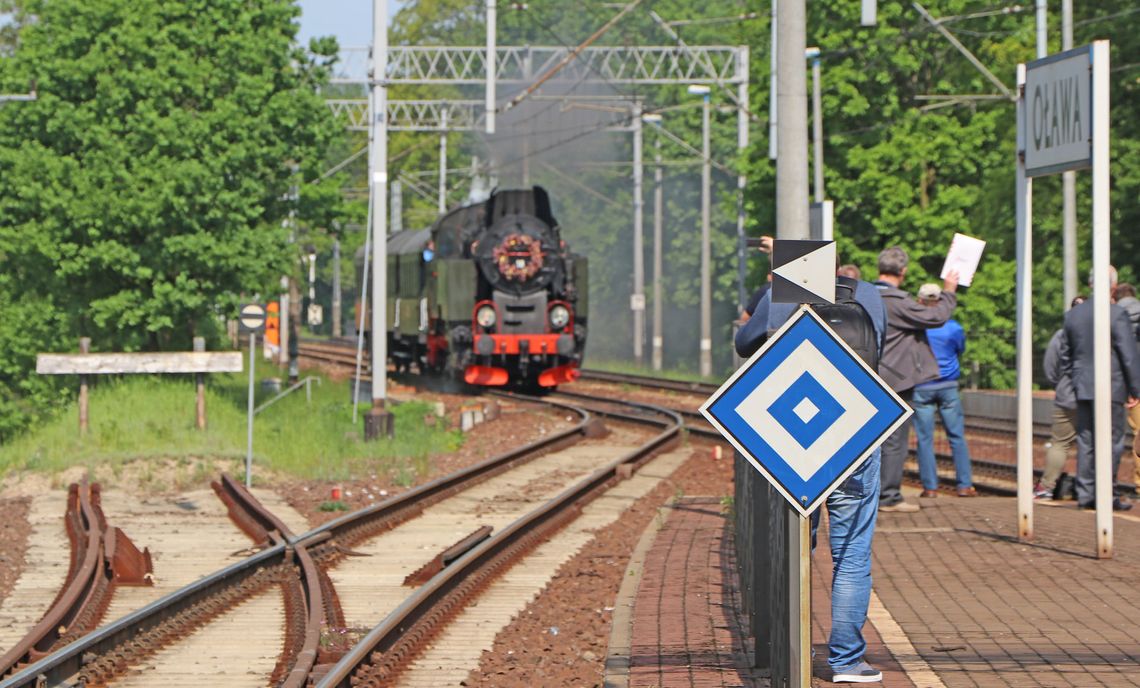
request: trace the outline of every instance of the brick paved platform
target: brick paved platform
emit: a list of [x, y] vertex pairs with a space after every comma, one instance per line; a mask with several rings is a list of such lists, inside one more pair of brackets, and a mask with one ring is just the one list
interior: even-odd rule
[[[881, 514], [875, 540], [874, 594], [867, 624], [868, 660], [884, 671], [884, 687], [941, 688], [1008, 686], [1139, 686], [1140, 678], [1140, 518], [1126, 515], [1116, 517], [1116, 559], [1100, 561], [1093, 558], [1094, 515], [1068, 506], [1040, 506], [1036, 511], [1037, 540], [1029, 545], [1016, 542], [1014, 499], [990, 497], [964, 499], [945, 497], [921, 500], [924, 510], [914, 514]], [[629, 687], [715, 686], [767, 687], [768, 682], [749, 671], [733, 569], [729, 525], [717, 499], [687, 498], [672, 506], [646, 557], [633, 608]], [[825, 643], [829, 624], [828, 594], [831, 564], [823, 527], [813, 563], [813, 642], [817, 651], [814, 686], [829, 686]]]

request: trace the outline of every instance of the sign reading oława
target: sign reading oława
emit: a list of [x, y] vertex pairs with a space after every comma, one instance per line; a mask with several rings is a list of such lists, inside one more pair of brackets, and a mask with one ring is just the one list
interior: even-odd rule
[[1026, 65], [1024, 124], [1026, 136], [1025, 155], [1026, 175], [1030, 177], [1089, 167], [1092, 159], [1091, 144], [1092, 105], [1091, 52], [1087, 46], [1037, 60]]

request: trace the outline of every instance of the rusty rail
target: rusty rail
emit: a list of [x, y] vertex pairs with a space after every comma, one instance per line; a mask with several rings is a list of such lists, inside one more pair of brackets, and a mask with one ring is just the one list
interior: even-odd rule
[[66, 512], [64, 518], [66, 531], [70, 542], [70, 566], [63, 586], [41, 620], [13, 647], [0, 658], [0, 678], [49, 654], [53, 649], [64, 646], [92, 630], [103, 617], [116, 585], [151, 585], [153, 570], [149, 550], [140, 551], [120, 529], [108, 526], [101, 508], [101, 487], [85, 481], [69, 485]]
[[[371, 631], [335, 665], [327, 670], [316, 684], [317, 688], [359, 688], [389, 684], [418, 651], [419, 647], [473, 596], [510, 565], [575, 517], [582, 505], [650, 459], [656, 452], [679, 437], [682, 426], [681, 418], [670, 410], [624, 401], [625, 406], [658, 414], [656, 425], [663, 430], [638, 449], [609, 463], [476, 546], [421, 587]], [[643, 422], [644, 415], [624, 414]], [[620, 416], [618, 412], [600, 411], [606, 415]]]
[[[575, 406], [551, 401], [542, 402], [574, 412], [581, 419], [575, 426], [412, 489], [376, 504], [343, 516], [297, 537], [285, 536], [286, 527], [263, 514], [245, 514], [238, 525], [257, 542], [273, 541], [272, 531], [285, 535], [284, 541], [272, 543], [260, 551], [172, 593], [89, 634], [66, 647], [43, 658], [0, 683], [0, 688], [37, 688], [76, 679], [91, 685], [102, 683], [159, 648], [209, 621], [249, 596], [297, 577], [292, 572], [297, 564], [306, 578], [315, 579], [309, 571], [330, 565], [347, 552], [352, 543], [392, 528], [417, 515], [429, 504], [438, 502], [489, 478], [577, 440], [595, 427], [589, 413]], [[313, 664], [303, 649], [281, 685], [303, 686], [311, 674], [300, 670], [301, 663]], [[332, 619], [327, 600], [336, 598], [326, 577], [320, 577], [322, 584], [318, 586], [330, 624], [343, 626], [344, 618]], [[306, 593], [304, 607], [310, 620], [322, 610], [315, 594]], [[308, 622], [305, 633], [305, 649], [311, 646], [308, 628], [321, 628]], [[223, 477], [222, 490], [231, 492]]]

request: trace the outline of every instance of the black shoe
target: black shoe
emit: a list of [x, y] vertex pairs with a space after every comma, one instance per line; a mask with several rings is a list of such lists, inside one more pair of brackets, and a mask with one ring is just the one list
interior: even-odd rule
[[[1131, 510], [1133, 508], [1133, 504], [1129, 501], [1122, 498], [1114, 498], [1112, 504], [1112, 510], [1122, 512]], [[1083, 510], [1095, 510], [1095, 503], [1090, 503], [1086, 504], [1080, 504], [1079, 508]]]

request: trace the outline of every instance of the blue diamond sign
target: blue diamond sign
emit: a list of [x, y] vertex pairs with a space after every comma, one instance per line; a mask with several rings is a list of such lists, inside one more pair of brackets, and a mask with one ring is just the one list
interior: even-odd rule
[[788, 500], [804, 517], [810, 514], [913, 412], [809, 307], [803, 307], [700, 407], [702, 413]]

